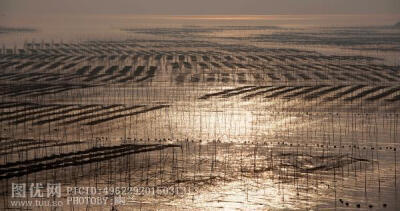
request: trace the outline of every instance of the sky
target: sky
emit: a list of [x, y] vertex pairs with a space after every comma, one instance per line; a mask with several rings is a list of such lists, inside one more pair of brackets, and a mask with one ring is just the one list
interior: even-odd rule
[[0, 0], [0, 15], [30, 14], [150, 14], [173, 15], [237, 15], [241, 14], [252, 15], [269, 15], [280, 14], [284, 15], [307, 14], [400, 14], [400, 0]]

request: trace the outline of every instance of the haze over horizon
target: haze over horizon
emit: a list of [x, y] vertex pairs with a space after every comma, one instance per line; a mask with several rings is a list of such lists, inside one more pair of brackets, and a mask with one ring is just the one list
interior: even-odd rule
[[107, 0], [71, 0], [65, 1], [43, 0], [37, 0], [33, 1], [27, 0], [2, 0], [0, 3], [0, 14], [5, 15], [21, 15], [28, 14], [30, 15], [43, 14], [136, 14], [140, 15], [147, 14], [174, 15], [238, 15], [242, 14], [251, 15], [275, 15], [280, 14], [284, 15], [309, 14], [400, 14], [400, 1], [396, 0], [338, 0], [334, 1], [318, 0], [303, 0], [299, 1], [289, 0], [204, 0], [200, 1], [188, 0], [118, 0], [111, 1]]

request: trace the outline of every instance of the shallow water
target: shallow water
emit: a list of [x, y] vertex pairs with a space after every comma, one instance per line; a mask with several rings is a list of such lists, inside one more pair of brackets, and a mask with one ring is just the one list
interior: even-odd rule
[[[379, 16], [373, 27], [360, 24], [362, 17], [256, 16], [225, 17], [225, 16], [151, 17], [101, 17], [110, 24], [98, 23], [99, 17], [85, 17], [87, 21], [75, 26], [76, 20], [67, 20], [64, 26], [53, 26], [58, 21], [36, 24], [16, 19], [13, 27], [31, 27], [39, 30], [35, 32], [8, 32], [0, 35], [1, 41], [6, 44], [1, 54], [0, 95], [0, 133], [2, 145], [0, 155], [1, 206], [5, 209], [52, 209], [27, 206], [11, 207], [11, 183], [62, 183], [62, 197], [49, 199], [65, 204], [64, 208], [104, 210], [158, 209], [321, 210], [400, 210], [398, 173], [400, 74], [397, 45], [399, 30], [387, 26], [396, 16]], [[107, 188], [118, 187], [146, 187], [150, 193], [111, 194], [102, 192], [99, 196], [108, 198], [107, 206], [80, 204], [68, 204], [67, 186]], [[164, 187], [181, 188], [182, 193], [172, 192], [153, 194], [150, 190]], [[91, 21], [99, 24], [87, 27]], [[122, 197], [126, 203], [116, 203]], [[18, 48], [11, 49], [15, 42]]]

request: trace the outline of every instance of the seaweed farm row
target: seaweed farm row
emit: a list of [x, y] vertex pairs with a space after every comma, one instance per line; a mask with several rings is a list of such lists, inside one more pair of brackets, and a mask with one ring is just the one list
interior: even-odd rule
[[289, 100], [296, 100], [297, 98], [301, 98], [306, 101], [318, 100], [325, 102], [340, 100], [347, 102], [351, 102], [359, 100], [362, 100], [366, 102], [371, 102], [381, 100], [387, 102], [387, 103], [400, 101], [400, 94], [399, 96], [400, 86], [385, 86], [349, 85], [325, 85], [310, 86], [244, 86], [232, 89], [228, 89], [218, 92], [207, 94], [198, 99], [222, 98], [239, 97], [243, 100], [248, 100], [259, 97], [264, 98], [279, 98]]

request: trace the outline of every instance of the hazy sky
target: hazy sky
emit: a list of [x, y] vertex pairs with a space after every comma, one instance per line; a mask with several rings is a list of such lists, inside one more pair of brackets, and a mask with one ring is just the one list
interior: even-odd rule
[[83, 13], [96, 14], [162, 14], [177, 15], [194, 14], [198, 15], [205, 14], [259, 14], [263, 15], [276, 14], [400, 14], [400, 0], [0, 0], [0, 10], [1, 14], [35, 14], [58, 13], [79, 14]]

